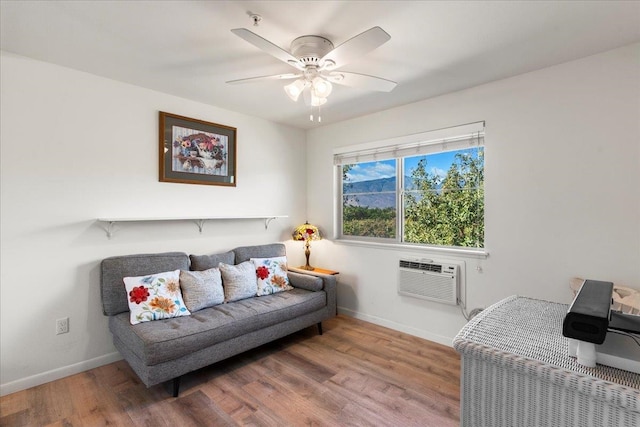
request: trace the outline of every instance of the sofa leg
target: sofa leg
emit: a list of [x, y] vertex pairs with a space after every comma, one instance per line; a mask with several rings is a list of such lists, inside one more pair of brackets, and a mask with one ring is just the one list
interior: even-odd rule
[[318, 334], [321, 335], [323, 334], [322, 325], [322, 323], [320, 322], [317, 323]]
[[180, 380], [181, 377], [177, 377], [172, 380], [172, 396], [174, 397], [178, 397], [179, 394]]

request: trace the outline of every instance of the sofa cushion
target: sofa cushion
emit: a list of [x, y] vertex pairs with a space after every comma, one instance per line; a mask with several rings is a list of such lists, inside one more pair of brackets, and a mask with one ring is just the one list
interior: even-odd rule
[[257, 295], [262, 296], [293, 289], [290, 284], [287, 274], [287, 259], [284, 257], [262, 258], [251, 258], [256, 270], [257, 282]]
[[134, 326], [130, 325], [127, 313], [109, 317], [109, 327], [113, 334], [134, 353], [148, 365], [152, 365], [176, 359], [206, 347], [319, 310], [327, 306], [326, 292], [312, 292], [300, 289], [295, 289], [288, 292], [283, 292], [258, 298], [250, 298], [201, 310], [189, 316], [139, 324]]
[[286, 249], [283, 243], [273, 243], [275, 244], [270, 244], [250, 246], [240, 247], [234, 249], [235, 257], [235, 265], [249, 260], [252, 258], [264, 258], [286, 256]]
[[190, 271], [180, 270], [180, 283], [183, 299], [186, 306], [191, 313], [209, 307], [220, 304], [224, 302], [224, 291], [223, 291], [221, 274], [219, 268], [213, 268], [202, 271]]
[[128, 302], [130, 313], [130, 323], [134, 325], [139, 323], [182, 316], [186, 316], [191, 314], [186, 307], [182, 298], [179, 280], [179, 276], [180, 270], [175, 270], [149, 275], [123, 278], [124, 285], [129, 298]]
[[187, 254], [180, 252], [167, 252], [169, 253], [125, 255], [107, 258], [101, 262], [101, 294], [103, 313], [109, 316], [128, 311], [128, 296], [124, 285], [123, 278], [128, 277], [148, 275], [162, 272], [189, 268], [189, 260]]
[[234, 264], [235, 258], [235, 254], [232, 250], [224, 253], [205, 255], [188, 255], [191, 263], [190, 269], [195, 271], [199, 271], [206, 270], [212, 268], [217, 268], [220, 263], [230, 264]]
[[252, 262], [248, 261], [235, 265], [231, 265], [220, 263], [219, 266], [222, 276], [224, 293], [225, 297], [225, 302], [231, 302], [256, 296], [257, 290], [257, 283], [255, 266]]

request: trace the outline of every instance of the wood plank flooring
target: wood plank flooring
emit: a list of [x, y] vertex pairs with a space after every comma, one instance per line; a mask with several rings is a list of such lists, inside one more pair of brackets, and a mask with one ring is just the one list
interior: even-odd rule
[[452, 348], [434, 343], [346, 316], [338, 316], [323, 323], [324, 335], [318, 336], [315, 326], [243, 354], [182, 377], [180, 397], [172, 398], [167, 387], [160, 385], [146, 389], [124, 360], [0, 398], [0, 426], [259, 426], [457, 426], [459, 422], [460, 357]]

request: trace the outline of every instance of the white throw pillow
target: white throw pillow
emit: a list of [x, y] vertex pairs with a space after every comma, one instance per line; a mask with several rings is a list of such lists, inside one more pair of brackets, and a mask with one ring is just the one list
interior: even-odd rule
[[245, 299], [251, 297], [256, 296], [257, 292], [257, 285], [256, 274], [254, 265], [250, 260], [236, 265], [220, 263], [218, 267], [221, 271], [225, 298], [225, 303]]
[[188, 271], [184, 270], [180, 271], [180, 286], [182, 290], [183, 299], [188, 310], [193, 313], [193, 312], [220, 304], [224, 302], [224, 291], [223, 291], [221, 274], [219, 268], [212, 268], [202, 271]]

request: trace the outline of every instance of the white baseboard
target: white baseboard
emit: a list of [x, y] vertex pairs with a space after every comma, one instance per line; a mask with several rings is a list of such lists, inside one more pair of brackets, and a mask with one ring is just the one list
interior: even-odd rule
[[85, 371], [101, 366], [121, 360], [122, 356], [117, 352], [115, 352], [59, 368], [7, 383], [0, 384], [0, 397], [5, 395], [20, 391], [43, 384]]
[[342, 314], [372, 323], [408, 334], [444, 345], [451, 347], [453, 347], [453, 337], [450, 337], [429, 333], [419, 329], [384, 319], [378, 317], [365, 314], [342, 307], [338, 307], [338, 313]]

